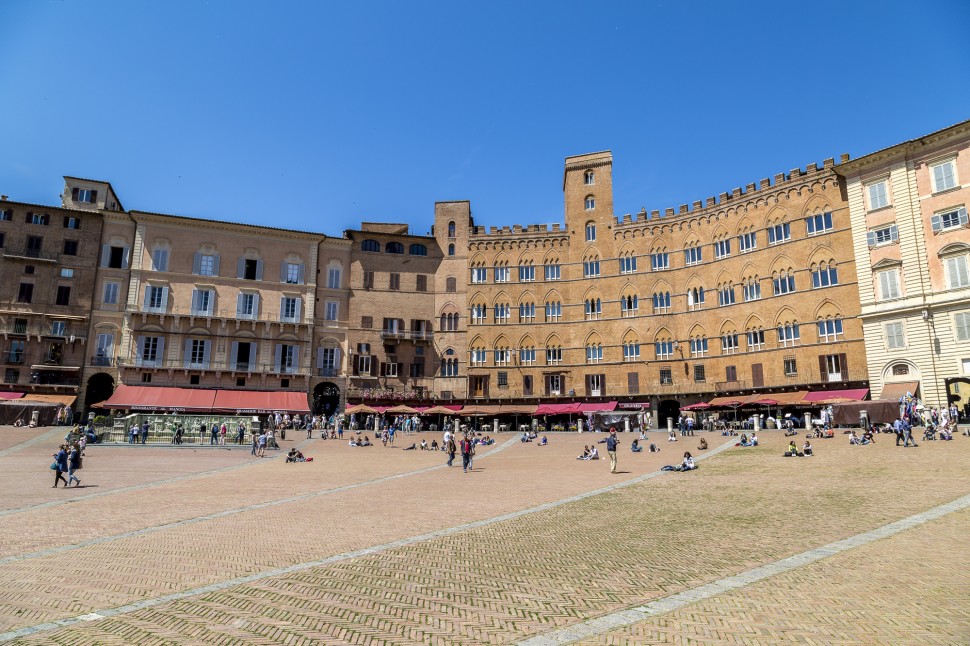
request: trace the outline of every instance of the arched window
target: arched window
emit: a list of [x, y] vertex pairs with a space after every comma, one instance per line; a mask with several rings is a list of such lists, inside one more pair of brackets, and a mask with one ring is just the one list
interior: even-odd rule
[[399, 254], [404, 254], [404, 247], [402, 243], [398, 242], [388, 242], [385, 246], [386, 253]]
[[653, 294], [653, 310], [655, 314], [660, 313], [667, 313], [670, 308], [670, 293], [669, 292], [659, 292]]
[[621, 315], [624, 317], [633, 317], [637, 315], [638, 309], [638, 297], [635, 295], [629, 295], [621, 298]]
[[595, 173], [591, 170], [587, 170], [584, 175], [584, 185], [595, 185]]
[[448, 226], [448, 238], [452, 238], [456, 237], [456, 225], [454, 221], [449, 221]]
[[585, 299], [585, 315], [587, 320], [595, 320], [600, 318], [602, 312], [601, 303], [601, 299], [597, 298], [593, 299]]
[[361, 251], [372, 252], [380, 252], [380, 243], [377, 241], [372, 239], [368, 239], [361, 242]]
[[456, 277], [446, 277], [446, 293], [456, 293]]
[[448, 245], [448, 255], [450, 256], [454, 256], [455, 254], [455, 246], [453, 243]]
[[585, 199], [585, 209], [589, 211], [595, 209], [595, 199], [593, 195], [588, 195]]
[[427, 247], [422, 244], [411, 244], [409, 250], [409, 254], [413, 256], [427, 256]]
[[585, 237], [587, 242], [594, 242], [596, 239], [596, 225], [592, 222], [588, 222], [585, 226]]
[[703, 307], [705, 300], [705, 292], [703, 287], [696, 287], [694, 288], [689, 288], [687, 292], [687, 301], [688, 309], [691, 310], [699, 309]]

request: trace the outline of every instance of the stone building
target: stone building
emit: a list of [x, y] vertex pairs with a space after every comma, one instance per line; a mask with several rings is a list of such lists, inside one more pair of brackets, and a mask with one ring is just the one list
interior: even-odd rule
[[859, 274], [859, 297], [873, 397], [896, 399], [908, 392], [921, 397], [926, 405], [941, 406], [952, 400], [970, 415], [970, 231], [966, 207], [970, 201], [970, 183], [963, 185], [970, 177], [970, 120], [865, 156], [837, 167], [846, 181], [856, 264]]
[[90, 353], [89, 326], [96, 259], [101, 238], [102, 208], [117, 208], [120, 203], [108, 184], [98, 191], [89, 180], [65, 177], [66, 188], [62, 208], [11, 201], [4, 195], [0, 200], [0, 274], [4, 279], [0, 285], [0, 328], [4, 337], [0, 365], [3, 376], [2, 390], [8, 392], [58, 395], [63, 403], [71, 403], [77, 394], [85, 359]]
[[469, 397], [498, 401], [549, 401], [561, 398], [614, 399], [659, 409], [661, 419], [685, 404], [713, 398], [790, 391], [866, 388], [867, 382], [848, 209], [834, 160], [794, 170], [679, 209], [616, 217], [612, 205], [612, 155], [603, 152], [566, 158], [564, 176], [565, 224], [473, 228], [468, 240], [468, 307]]

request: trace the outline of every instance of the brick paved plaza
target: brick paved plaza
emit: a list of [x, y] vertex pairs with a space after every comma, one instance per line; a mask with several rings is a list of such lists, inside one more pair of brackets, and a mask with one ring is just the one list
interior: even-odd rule
[[[661, 452], [633, 454], [621, 433], [620, 475], [609, 474], [609, 461], [577, 462], [575, 456], [598, 435], [552, 435], [548, 447], [520, 443], [508, 434], [478, 454], [472, 474], [443, 466], [445, 454], [402, 450], [413, 438], [399, 438], [396, 448], [350, 448], [347, 443], [291, 436], [268, 459], [254, 459], [246, 447], [89, 446], [79, 488], [51, 489], [50, 456], [66, 429], [2, 429], [0, 433], [0, 464], [5, 494], [0, 502], [0, 639], [27, 644], [317, 644], [641, 643], [970, 644], [970, 438], [921, 443], [918, 448], [897, 448], [893, 437], [882, 435], [873, 446], [850, 446], [845, 437], [814, 441], [816, 457], [782, 459], [787, 440], [778, 431], [765, 431], [759, 448], [724, 446], [734, 440], [705, 432], [711, 450], [697, 452], [697, 436], [669, 444], [662, 433], [651, 434]], [[678, 464], [685, 449], [704, 457], [693, 473], [657, 473], [663, 464]], [[282, 453], [298, 445], [314, 462], [285, 465]]]

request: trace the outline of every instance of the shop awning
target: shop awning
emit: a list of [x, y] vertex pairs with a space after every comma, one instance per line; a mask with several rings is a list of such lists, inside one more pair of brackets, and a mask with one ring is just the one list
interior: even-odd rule
[[101, 404], [101, 408], [118, 409], [125, 409], [141, 411], [166, 411], [211, 412], [217, 391], [209, 390], [167, 387], [155, 387], [119, 385], [109, 399]]
[[523, 415], [529, 415], [534, 414], [537, 408], [536, 404], [511, 404], [507, 405], [502, 405], [502, 414]]
[[581, 404], [577, 403], [557, 403], [553, 404], [540, 404], [537, 408], [534, 414], [537, 415], [545, 415], [568, 414], [579, 413]]
[[497, 415], [502, 413], [502, 405], [472, 405], [461, 408], [460, 415], [465, 416]]
[[840, 400], [845, 401], [859, 401], [865, 398], [869, 391], [866, 387], [861, 389], [850, 389], [823, 391], [809, 391], [803, 400], [806, 402], [824, 402]]
[[217, 390], [212, 406], [213, 412], [241, 414], [266, 414], [276, 412], [300, 413], [305, 414], [310, 412], [306, 394], [302, 392], [282, 391], [228, 390]]
[[610, 402], [590, 403], [580, 403], [580, 412], [586, 413], [589, 412], [597, 412], [614, 411], [618, 405], [618, 401], [608, 401]]
[[716, 397], [708, 402], [711, 407], [737, 407], [742, 405], [750, 398], [746, 396], [737, 397], [723, 396], [721, 397]]
[[908, 382], [887, 383], [883, 387], [880, 398], [884, 400], [893, 400], [898, 401], [908, 393], [915, 397], [919, 388], [919, 381], [908, 381]]
[[32, 393], [24, 395], [20, 401], [26, 402], [30, 401], [57, 404], [65, 406], [73, 406], [77, 399], [76, 395], [64, 394], [60, 395], [56, 394], [36, 394]]
[[19, 399], [25, 396], [23, 392], [0, 391], [0, 399], [12, 400]]

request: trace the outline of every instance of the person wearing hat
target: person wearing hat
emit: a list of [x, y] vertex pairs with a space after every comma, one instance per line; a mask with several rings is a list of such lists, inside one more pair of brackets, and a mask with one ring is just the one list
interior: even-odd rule
[[610, 434], [606, 440], [607, 452], [610, 458], [610, 465], [611, 473], [616, 473], [617, 463], [617, 449], [618, 441], [616, 433], [616, 429], [611, 427]]

